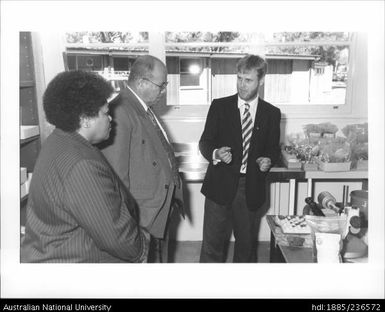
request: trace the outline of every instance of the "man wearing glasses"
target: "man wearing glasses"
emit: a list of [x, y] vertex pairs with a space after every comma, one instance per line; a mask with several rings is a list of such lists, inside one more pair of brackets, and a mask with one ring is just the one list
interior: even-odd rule
[[138, 57], [132, 65], [128, 81], [128, 88], [122, 90], [119, 95], [110, 105], [110, 109], [114, 124], [109, 140], [100, 147], [103, 153], [114, 169], [138, 203], [140, 219], [140, 225], [146, 228], [150, 234], [150, 249], [147, 262], [167, 262], [168, 258], [167, 247], [167, 237], [168, 223], [173, 207], [182, 207], [182, 185], [173, 151], [165, 131], [152, 108], [166, 96], [167, 78], [167, 70], [165, 65], [161, 60], [149, 55]]

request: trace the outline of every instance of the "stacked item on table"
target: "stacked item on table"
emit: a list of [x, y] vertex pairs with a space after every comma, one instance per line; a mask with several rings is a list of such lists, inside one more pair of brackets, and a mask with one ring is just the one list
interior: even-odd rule
[[351, 155], [352, 167], [361, 170], [368, 170], [368, 123], [364, 123], [362, 124], [354, 124], [345, 126], [342, 130], [343, 134], [346, 136], [347, 140], [351, 147]]
[[277, 225], [281, 228], [283, 233], [286, 234], [308, 234], [312, 233], [310, 228], [307, 224], [306, 220], [304, 216], [275, 216], [274, 220]]
[[287, 136], [285, 142], [281, 145], [282, 155], [282, 160], [286, 167], [290, 169], [301, 167], [304, 171], [313, 171], [317, 170], [326, 171], [349, 171], [351, 167], [363, 170], [367, 170], [368, 164], [368, 136], [367, 123], [361, 124], [347, 125], [338, 133], [338, 127], [330, 122], [318, 124], [308, 124], [303, 126], [303, 133], [292, 133]]

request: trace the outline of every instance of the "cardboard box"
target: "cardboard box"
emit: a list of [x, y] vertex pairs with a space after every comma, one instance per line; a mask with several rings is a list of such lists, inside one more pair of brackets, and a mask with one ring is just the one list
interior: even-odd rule
[[307, 171], [318, 171], [318, 164], [316, 163], [302, 163], [302, 170]]
[[335, 163], [328, 163], [320, 161], [318, 162], [319, 168], [320, 170], [325, 171], [331, 172], [344, 171], [350, 171], [351, 165], [351, 161], [347, 162]]
[[368, 170], [368, 160], [358, 160], [356, 164], [356, 169], [359, 170]]
[[28, 194], [28, 187], [27, 183], [29, 182], [24, 182], [26, 183], [21, 184], [20, 189], [20, 198], [22, 198]]
[[27, 180], [27, 168], [23, 167], [21, 167], [20, 170], [20, 184], [22, 184], [26, 182]]
[[35, 136], [39, 134], [39, 126], [20, 126], [20, 139], [27, 139], [27, 138]]
[[302, 165], [301, 161], [298, 159], [297, 159], [295, 155], [287, 153], [285, 150], [281, 150], [282, 158], [284, 165], [289, 169], [301, 169]]

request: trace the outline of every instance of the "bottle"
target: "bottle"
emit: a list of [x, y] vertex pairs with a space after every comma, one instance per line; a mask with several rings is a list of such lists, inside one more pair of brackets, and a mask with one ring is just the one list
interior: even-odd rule
[[360, 233], [361, 229], [362, 226], [360, 217], [357, 215], [355, 215], [351, 217], [349, 221], [349, 229], [350, 233], [356, 235]]
[[348, 185], [344, 185], [343, 188], [343, 194], [342, 207], [344, 208], [348, 205], [348, 201], [349, 187]]
[[318, 206], [317, 203], [315, 203], [311, 197], [307, 197], [306, 199], [305, 197], [305, 202], [308, 206], [309, 204], [310, 209], [313, 214], [313, 215], [318, 216], [325, 216], [324, 214]]
[[332, 196], [329, 192], [323, 191], [325, 192], [321, 192], [318, 196], [318, 202], [325, 208], [330, 209], [339, 214], [341, 213], [343, 208], [342, 209], [337, 206], [336, 204], [336, 200], [333, 195]]
[[349, 216], [348, 215], [348, 220], [349, 232], [354, 235], [360, 238], [365, 235], [367, 231], [368, 223], [362, 216], [359, 211], [359, 208], [353, 207], [352, 209], [353, 213]]

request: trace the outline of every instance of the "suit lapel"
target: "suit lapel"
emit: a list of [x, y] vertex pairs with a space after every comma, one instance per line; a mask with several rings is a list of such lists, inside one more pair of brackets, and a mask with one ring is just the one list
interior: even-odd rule
[[235, 137], [235, 142], [239, 143], [238, 147], [242, 148], [242, 135], [241, 122], [240, 115], [238, 107], [238, 97], [239, 96], [235, 95], [231, 98], [227, 113], [226, 120], [230, 120], [230, 124], [232, 129], [235, 129], [232, 132]]
[[254, 127], [253, 134], [258, 132], [259, 130], [265, 114], [265, 107], [261, 99], [259, 99], [256, 114], [254, 121]]
[[261, 99], [259, 99], [258, 104], [258, 105], [254, 121], [253, 133], [252, 135], [250, 147], [250, 153], [252, 153], [252, 151], [255, 147], [256, 145], [261, 132], [261, 128], [263, 121], [265, 117], [265, 108], [264, 104]]
[[130, 89], [125, 89], [124, 97], [125, 95], [128, 99], [128, 102], [137, 113], [140, 122], [143, 128], [143, 132], [148, 134], [149, 138], [154, 145], [154, 147], [157, 152], [156, 157], [161, 160], [166, 168], [171, 166], [168, 159], [167, 152], [165, 151], [161, 141], [155, 128], [152, 122], [147, 115], [145, 110], [142, 105], [137, 98], [131, 91]]
[[124, 89], [121, 94], [122, 94], [122, 97], [126, 98], [130, 106], [136, 111], [138, 115], [142, 117], [146, 117], [146, 113], [143, 107], [133, 92], [129, 89]]

